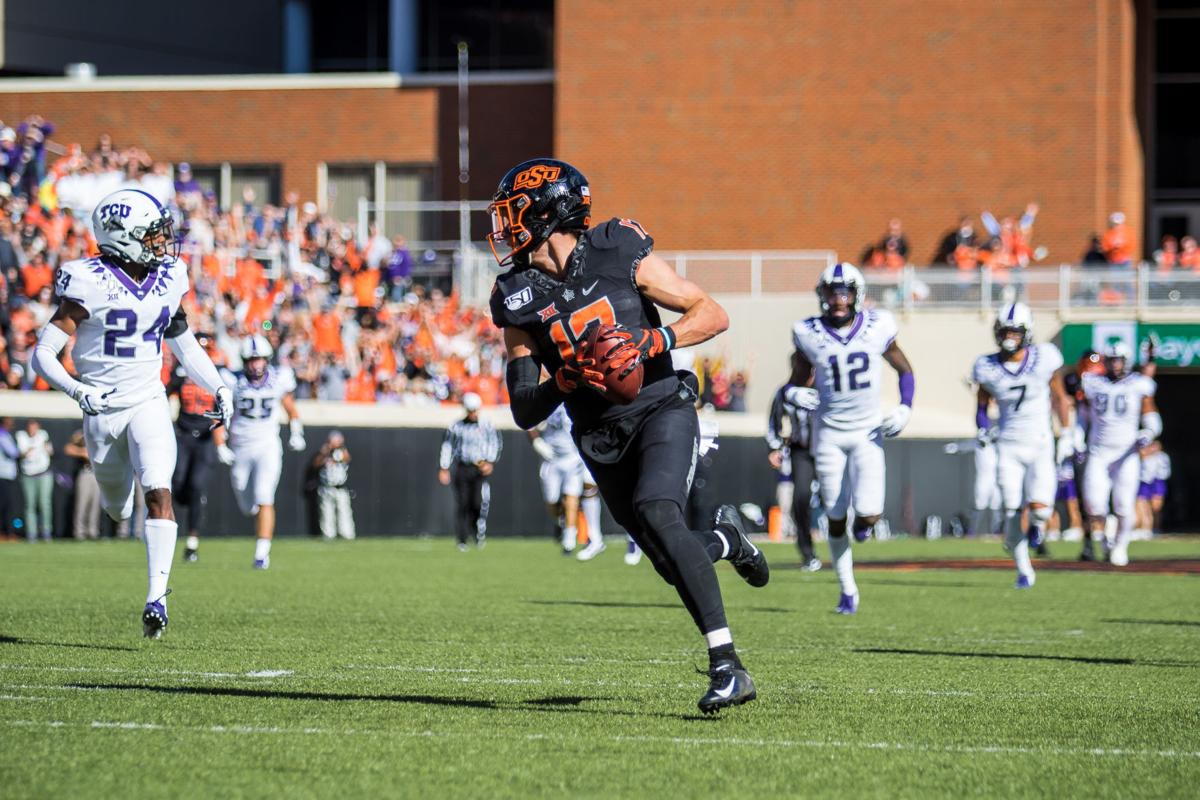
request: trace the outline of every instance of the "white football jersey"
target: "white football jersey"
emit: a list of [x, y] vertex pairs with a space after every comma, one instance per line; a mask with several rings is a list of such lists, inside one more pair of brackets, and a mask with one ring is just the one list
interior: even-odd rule
[[538, 428], [540, 436], [552, 449], [554, 453], [554, 461], [578, 457], [578, 451], [572, 437], [572, 424], [564, 403], [560, 404]]
[[251, 382], [244, 372], [224, 375], [233, 393], [234, 414], [230, 429], [230, 445], [237, 448], [253, 447], [271, 443], [279, 445], [279, 408], [283, 397], [295, 391], [296, 385], [292, 369], [269, 366], [261, 381]]
[[832, 328], [819, 316], [813, 316], [795, 324], [793, 331], [794, 346], [813, 366], [820, 405], [816, 413], [820, 425], [841, 430], [871, 429], [881, 424], [880, 391], [882, 355], [898, 334], [894, 316], [889, 311], [873, 309], [859, 314], [850, 326], [840, 330]]
[[1003, 361], [999, 352], [981, 356], [975, 362], [972, 377], [972, 381], [987, 391], [995, 400], [999, 410], [998, 429], [998, 440], [1010, 442], [1031, 442], [1051, 437], [1051, 398], [1050, 381], [1064, 363], [1061, 353], [1055, 345], [1047, 343], [1029, 345], [1022, 360], [1016, 363]]
[[171, 260], [149, 272], [143, 281], [137, 283], [122, 269], [98, 257], [67, 262], [60, 266], [55, 285], [57, 296], [73, 301], [88, 312], [88, 316], [78, 327], [72, 357], [83, 383], [105, 390], [112, 390], [108, 406], [113, 409], [127, 408], [164, 393], [161, 373], [164, 334], [189, 287], [186, 265]]
[[1153, 397], [1156, 391], [1156, 384], [1154, 380], [1138, 373], [1129, 373], [1119, 380], [1111, 381], [1106, 375], [1088, 374], [1082, 377], [1082, 389], [1089, 407], [1087, 440], [1090, 449], [1109, 449], [1126, 450], [1135, 445], [1139, 428], [1143, 398]]

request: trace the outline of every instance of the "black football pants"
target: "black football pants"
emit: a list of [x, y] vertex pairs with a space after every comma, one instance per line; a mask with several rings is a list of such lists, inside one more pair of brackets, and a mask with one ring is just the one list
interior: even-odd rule
[[475, 464], [464, 464], [460, 463], [453, 468], [452, 483], [456, 501], [456, 530], [458, 543], [462, 544], [472, 540], [481, 540], [485, 534], [490, 491], [487, 479]]
[[793, 445], [790, 449], [790, 462], [793, 485], [792, 514], [796, 530], [797, 544], [804, 562], [811, 561], [815, 556], [811, 531], [811, 511], [812, 485], [815, 475], [815, 464], [810, 451]]
[[715, 557], [711, 543], [719, 540], [711, 530], [691, 531], [684, 522], [684, 513], [696, 462], [699, 430], [696, 410], [685, 400], [673, 399], [651, 412], [618, 462], [605, 465], [584, 456], [605, 502], [617, 523], [626, 529], [645, 553], [661, 576], [674, 587], [702, 634], [727, 627], [722, 597], [713, 564]]
[[188, 431], [176, 428], [178, 456], [172, 482], [172, 493], [174, 502], [187, 507], [187, 531], [199, 533], [203, 524], [207, 501], [207, 492], [216, 458], [215, 445], [210, 436], [194, 436]]

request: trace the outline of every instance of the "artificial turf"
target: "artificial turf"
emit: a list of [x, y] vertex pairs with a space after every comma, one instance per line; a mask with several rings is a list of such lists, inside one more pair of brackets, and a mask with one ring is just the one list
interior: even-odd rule
[[[800, 573], [790, 546], [766, 545], [774, 567], [769, 587], [751, 590], [726, 563], [718, 565], [735, 639], [758, 686], [759, 701], [705, 719], [694, 707], [706, 684], [702, 642], [675, 596], [646, 562], [628, 568], [615, 545], [591, 564], [563, 558], [544, 540], [493, 541], [486, 550], [458, 553], [450, 540], [277, 541], [269, 572], [252, 571], [250, 541], [206, 540], [198, 564], [175, 563], [168, 629], [159, 642], [142, 639], [139, 618], [145, 583], [144, 551], [131, 542], [0, 545], [0, 795], [7, 797], [607, 797], [939, 796], [1184, 797], [1200, 792], [1200, 577], [1181, 575], [1044, 572], [1033, 591], [1015, 592], [1008, 570], [862, 570], [862, 606], [854, 618], [832, 614], [839, 592], [832, 572]], [[996, 558], [995, 542], [898, 540], [855, 546], [859, 559]], [[1131, 559], [1200, 557], [1200, 540], [1134, 543]], [[1064, 559], [1078, 546], [1058, 544]]]

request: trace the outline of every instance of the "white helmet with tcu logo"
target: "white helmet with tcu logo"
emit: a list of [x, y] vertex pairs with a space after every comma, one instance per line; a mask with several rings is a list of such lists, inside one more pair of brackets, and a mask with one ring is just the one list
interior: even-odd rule
[[149, 193], [138, 189], [121, 189], [106, 196], [92, 213], [92, 227], [102, 254], [124, 264], [154, 268], [168, 259], [177, 257], [179, 243], [175, 236], [173, 219], [168, 209]]

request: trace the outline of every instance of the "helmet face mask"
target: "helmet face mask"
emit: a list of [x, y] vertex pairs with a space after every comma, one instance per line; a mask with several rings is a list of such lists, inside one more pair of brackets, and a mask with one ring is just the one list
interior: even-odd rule
[[181, 243], [175, 235], [174, 221], [169, 211], [147, 192], [134, 189], [125, 189], [109, 194], [92, 213], [92, 225], [101, 254], [123, 265], [154, 269], [169, 259], [177, 259]]
[[1023, 350], [1032, 342], [1033, 326], [1033, 316], [1028, 306], [1020, 302], [1003, 305], [998, 313], [993, 326], [994, 339], [1001, 352], [1007, 355], [1012, 355]]
[[583, 231], [589, 227], [591, 199], [587, 179], [576, 169], [567, 163], [550, 159], [535, 159], [515, 166], [502, 178], [488, 210], [493, 227], [487, 241], [500, 266], [529, 266], [529, 256], [557, 230]]
[[838, 263], [826, 269], [822, 274], [817, 285], [816, 292], [822, 313], [822, 318], [836, 327], [842, 327], [855, 318], [861, 310], [865, 288], [865, 281], [857, 268], [848, 263]]
[[1104, 363], [1106, 373], [1111, 380], [1118, 380], [1128, 374], [1131, 355], [1127, 346], [1122, 342], [1117, 341], [1111, 343], [1105, 348]]
[[1029, 338], [1029, 331], [1024, 325], [1017, 325], [1001, 326], [998, 322], [994, 329], [995, 340], [1000, 350], [1009, 355], [1016, 353], [1025, 348]]
[[253, 382], [261, 381], [266, 375], [269, 360], [273, 354], [273, 349], [264, 336], [254, 335], [243, 340], [241, 348], [242, 369], [247, 378]]

